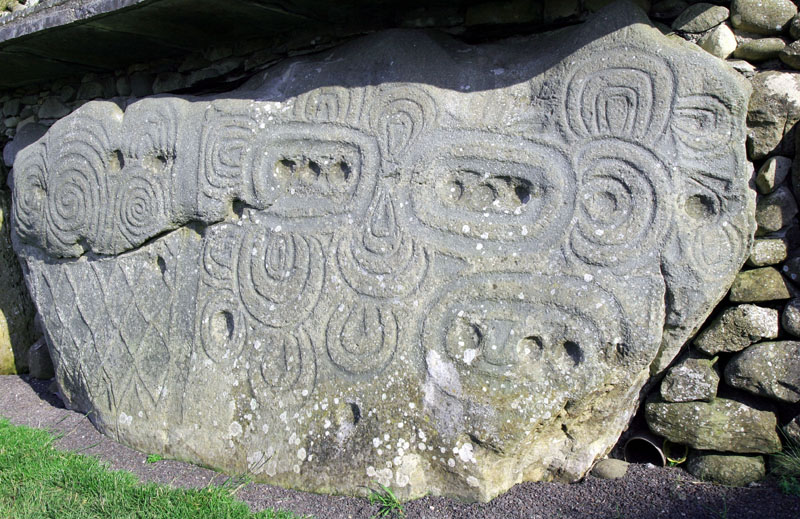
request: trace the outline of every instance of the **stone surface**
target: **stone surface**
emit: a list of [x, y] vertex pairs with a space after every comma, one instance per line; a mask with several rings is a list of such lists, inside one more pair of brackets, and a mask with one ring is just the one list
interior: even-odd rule
[[800, 69], [800, 42], [796, 41], [786, 46], [779, 52], [779, 57], [781, 61], [790, 67], [796, 69]]
[[783, 430], [784, 435], [788, 441], [793, 442], [796, 446], [800, 446], [800, 415], [796, 416], [785, 425], [782, 430]]
[[28, 363], [29, 373], [32, 377], [45, 380], [53, 378], [55, 375], [54, 368], [45, 338], [42, 337], [33, 344], [28, 351]]
[[7, 143], [3, 149], [3, 161], [9, 167], [13, 166], [17, 154], [20, 150], [34, 142], [45, 134], [47, 127], [36, 123], [26, 125], [16, 132], [14, 139]]
[[788, 26], [798, 11], [797, 6], [790, 0], [733, 0], [731, 4], [731, 22], [735, 28], [750, 32], [769, 35], [782, 33]]
[[724, 293], [749, 253], [755, 205], [743, 143], [748, 84], [739, 74], [695, 46], [666, 39], [628, 5], [620, 5], [571, 30], [487, 46], [467, 46], [439, 34], [401, 31], [375, 34], [323, 54], [294, 59], [264, 72], [233, 92], [202, 98], [160, 96], [126, 105], [92, 101], [53, 125], [43, 140], [19, 152], [14, 169], [16, 243], [43, 320], [64, 395], [78, 409], [93, 409], [98, 428], [143, 451], [161, 452], [279, 484], [316, 491], [357, 493], [372, 480], [391, 486], [403, 499], [430, 493], [486, 500], [523, 480], [576, 480], [611, 449], [636, 408], [639, 391], [653, 370], [666, 366]]
[[660, 387], [660, 395], [666, 402], [686, 402], [698, 400], [711, 401], [716, 395], [720, 378], [714, 366], [717, 359], [693, 358], [686, 358], [671, 368], [662, 381]]
[[756, 221], [758, 225], [756, 235], [761, 236], [773, 232], [778, 231], [791, 223], [798, 212], [798, 208], [794, 196], [789, 188], [785, 186], [781, 186], [771, 193], [767, 195], [759, 196], [756, 209]]
[[730, 302], [737, 302], [741, 303], [771, 301], [793, 298], [794, 289], [783, 277], [778, 270], [773, 267], [763, 267], [738, 273], [730, 290], [729, 298]]
[[727, 24], [721, 24], [701, 37], [697, 42], [699, 46], [711, 54], [721, 59], [726, 59], [736, 50], [737, 42], [734, 33]]
[[732, 59], [727, 61], [728, 64], [747, 79], [751, 79], [755, 76], [756, 72], [755, 66], [748, 62], [743, 60]]
[[776, 156], [768, 158], [757, 173], [756, 182], [756, 186], [762, 194], [768, 194], [772, 192], [786, 180], [790, 173], [792, 168], [792, 159], [780, 156]]
[[800, 281], [800, 256], [792, 256], [788, 259], [787, 259], [781, 267], [781, 273], [789, 279], [794, 282]]
[[752, 80], [753, 94], [750, 100], [747, 117], [748, 133], [748, 154], [755, 161], [771, 154], [794, 156], [793, 127], [800, 118], [800, 73], [790, 72], [768, 71], [756, 74]]
[[757, 395], [786, 402], [793, 403], [800, 401], [800, 342], [794, 341], [776, 341], [759, 343], [751, 346], [731, 359], [725, 367], [725, 380], [730, 385], [747, 391]]
[[618, 479], [625, 476], [629, 467], [629, 463], [623, 460], [608, 458], [598, 461], [590, 473], [595, 477], [603, 479]]
[[660, 0], [653, 3], [650, 11], [650, 15], [653, 19], [662, 20], [672, 20], [682, 13], [689, 5], [683, 0]]
[[748, 266], [760, 267], [779, 264], [787, 258], [788, 251], [787, 242], [784, 238], [761, 238], [755, 240], [751, 249], [751, 253], [747, 261]]
[[782, 38], [763, 38], [753, 39], [743, 42], [738, 45], [733, 53], [734, 57], [752, 62], [760, 62], [772, 59], [778, 58], [781, 52], [786, 47], [786, 43]]
[[781, 315], [781, 325], [784, 331], [785, 331], [796, 337], [800, 337], [800, 299], [793, 299], [787, 303]]
[[690, 6], [679, 15], [672, 23], [672, 29], [679, 31], [691, 33], [701, 33], [713, 28], [725, 21], [729, 15], [729, 11], [726, 7], [705, 3], [698, 3]]
[[796, 40], [800, 39], [800, 15], [795, 15], [792, 19], [789, 26], [789, 33], [792, 39]]
[[34, 340], [32, 324], [35, 312], [25, 284], [18, 260], [12, 248], [11, 237], [11, 225], [9, 192], [0, 189], [0, 288], [0, 358], [0, 374], [11, 374], [28, 371], [27, 352]]
[[53, 119], [60, 118], [70, 113], [70, 109], [57, 97], [47, 97], [39, 108], [38, 115], [40, 119]]
[[762, 456], [746, 456], [709, 452], [695, 452], [688, 458], [686, 468], [689, 473], [702, 480], [730, 486], [744, 486], [762, 479], [766, 476], [766, 467]]
[[773, 453], [781, 450], [781, 442], [776, 430], [777, 418], [773, 411], [759, 409], [740, 401], [723, 398], [718, 398], [710, 402], [684, 402], [680, 403], [660, 402], [649, 402], [645, 404], [645, 414], [648, 425], [653, 432], [675, 443], [684, 444], [696, 449], [743, 453]]
[[709, 355], [715, 355], [721, 352], [738, 352], [753, 343], [766, 338], [777, 338], [779, 331], [779, 317], [778, 310], [747, 304], [725, 309], [721, 314], [696, 337], [693, 344], [701, 351]]

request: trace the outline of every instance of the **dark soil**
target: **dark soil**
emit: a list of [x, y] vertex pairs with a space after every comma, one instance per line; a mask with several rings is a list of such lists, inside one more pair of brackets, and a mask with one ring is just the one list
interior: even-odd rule
[[[465, 503], [450, 499], [429, 497], [405, 503], [406, 517], [411, 518], [447, 519], [464, 518], [498, 519], [617, 518], [800, 519], [800, 497], [783, 495], [772, 477], [745, 488], [732, 488], [701, 482], [679, 468], [665, 468], [633, 464], [624, 479], [604, 480], [588, 476], [583, 481], [572, 484], [550, 483], [527, 483], [518, 485], [489, 503]], [[145, 480], [183, 487], [201, 487], [211, 483], [222, 484], [228, 477], [190, 464], [173, 461], [146, 462], [146, 455], [121, 445], [99, 434], [85, 416], [65, 409], [59, 398], [47, 390], [50, 383], [16, 376], [0, 376], [0, 414], [16, 424], [43, 428], [65, 435], [55, 444], [60, 448], [95, 456], [109, 463], [112, 468], [129, 470]], [[254, 509], [280, 508], [311, 515], [317, 519], [338, 518], [371, 518], [378, 510], [364, 499], [321, 495], [289, 490], [263, 484], [248, 484], [236, 494]]]

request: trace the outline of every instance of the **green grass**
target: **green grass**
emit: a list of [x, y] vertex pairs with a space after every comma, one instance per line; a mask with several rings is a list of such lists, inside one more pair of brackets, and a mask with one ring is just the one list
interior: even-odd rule
[[772, 463], [773, 471], [779, 475], [791, 477], [800, 477], [800, 446], [788, 438], [784, 438], [784, 445], [782, 451], [772, 456]]
[[375, 517], [381, 518], [390, 516], [397, 517], [405, 517], [405, 511], [398, 499], [391, 489], [379, 483], [380, 490], [374, 489], [369, 489], [370, 493], [368, 498], [371, 504], [377, 504], [379, 509]]
[[790, 439], [788, 436], [784, 435], [784, 445], [782, 451], [773, 455], [771, 460], [772, 472], [779, 476], [778, 485], [781, 490], [784, 494], [796, 496], [800, 497], [800, 445]]
[[121, 519], [299, 519], [298, 515], [285, 511], [267, 510], [253, 514], [244, 502], [236, 500], [231, 488], [209, 487], [202, 489], [175, 489], [153, 483], [143, 484], [131, 473], [123, 471], [110, 471], [107, 465], [92, 457], [56, 450], [53, 446], [54, 437], [48, 432], [27, 427], [13, 426], [5, 418], [0, 418], [0, 517], [13, 517], [17, 519], [105, 519], [110, 517]]
[[164, 459], [162, 456], [155, 454], [149, 454], [146, 459], [146, 463], [152, 464], [163, 460]]

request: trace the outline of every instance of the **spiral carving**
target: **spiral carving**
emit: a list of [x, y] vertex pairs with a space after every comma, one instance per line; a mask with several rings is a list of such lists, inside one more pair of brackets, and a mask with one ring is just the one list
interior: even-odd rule
[[119, 190], [117, 197], [117, 229], [129, 244], [135, 245], [140, 243], [157, 232], [165, 224], [166, 212], [165, 189], [160, 178], [143, 170], [131, 172]]
[[585, 148], [579, 156], [577, 169], [580, 183], [574, 226], [570, 234], [570, 244], [573, 252], [585, 262], [597, 265], [619, 265], [647, 259], [662, 240], [668, 228], [671, 191], [668, 185], [668, 170], [653, 155], [638, 146], [617, 140], [603, 140], [594, 142]]
[[46, 166], [43, 144], [37, 144], [30, 154], [18, 160], [15, 165], [13, 177], [14, 193], [12, 209], [16, 231], [23, 240], [41, 244], [44, 238], [44, 226], [43, 213], [47, 199], [46, 186]]

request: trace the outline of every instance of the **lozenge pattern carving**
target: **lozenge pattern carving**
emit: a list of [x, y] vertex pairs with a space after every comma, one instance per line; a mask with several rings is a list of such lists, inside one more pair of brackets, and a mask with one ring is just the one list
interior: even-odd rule
[[[528, 453], [515, 466], [533, 478], [577, 477], [617, 438], [604, 438], [622, 427], [654, 360], [686, 337], [722, 295], [746, 256], [754, 226], [743, 143], [747, 92], [730, 73], [680, 47], [650, 45], [648, 28], [634, 23], [549, 63], [515, 51], [441, 42], [429, 36], [377, 35], [363, 56], [348, 49], [292, 61], [232, 93], [201, 98], [158, 97], [121, 105], [91, 101], [53, 126], [42, 139], [18, 154], [12, 176], [15, 241], [57, 360], [60, 381], [71, 400], [96, 413], [99, 425], [147, 451], [175, 445], [175, 454], [297, 487], [351, 492], [372, 477], [410, 497], [432, 491], [482, 499], [518, 480], [495, 471], [518, 452]], [[435, 60], [393, 54], [408, 47]], [[360, 70], [372, 60], [383, 65], [380, 71]]]

